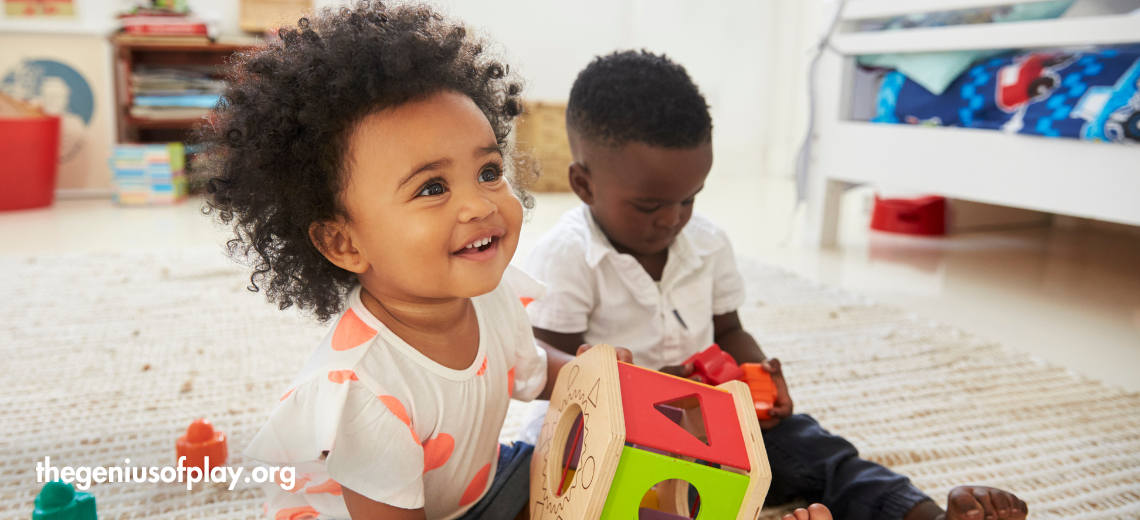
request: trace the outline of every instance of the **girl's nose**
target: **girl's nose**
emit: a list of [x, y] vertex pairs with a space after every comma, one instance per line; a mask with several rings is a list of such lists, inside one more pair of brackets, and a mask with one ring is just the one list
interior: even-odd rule
[[497, 206], [486, 196], [478, 190], [470, 190], [469, 193], [462, 195], [461, 205], [458, 216], [459, 222], [466, 222], [484, 219], [494, 214], [497, 210]]

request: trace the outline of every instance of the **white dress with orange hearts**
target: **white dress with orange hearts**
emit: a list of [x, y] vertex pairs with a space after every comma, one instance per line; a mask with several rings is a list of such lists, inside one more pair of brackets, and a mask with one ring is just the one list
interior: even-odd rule
[[276, 405], [269, 419], [245, 451], [245, 455], [270, 466], [296, 466], [296, 483], [290, 491], [270, 483], [266, 511], [268, 518], [350, 518], [341, 493], [341, 485], [374, 500], [405, 509], [425, 508], [428, 520], [457, 518], [484, 495], [495, 476], [499, 435], [511, 397], [529, 402], [543, 390], [546, 378], [546, 356], [536, 344], [522, 301], [541, 298], [543, 286], [513, 266], [508, 268], [499, 286], [493, 292], [472, 299], [481, 336], [475, 361], [466, 369], [453, 370], [430, 360], [386, 328], [361, 304], [359, 287], [349, 293], [344, 312]]

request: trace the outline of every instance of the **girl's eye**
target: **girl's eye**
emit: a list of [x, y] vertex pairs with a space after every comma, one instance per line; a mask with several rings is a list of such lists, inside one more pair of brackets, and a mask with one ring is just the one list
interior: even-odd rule
[[493, 182], [497, 180], [501, 177], [500, 171], [492, 167], [488, 167], [481, 172], [479, 176], [479, 182]]
[[444, 194], [446, 190], [443, 185], [439, 182], [430, 182], [429, 184], [425, 185], [417, 195], [418, 196], [436, 196]]
[[686, 206], [691, 205], [694, 203], [695, 199], [688, 199], [683, 201], [682, 200], [682, 205]]
[[646, 213], [652, 213], [660, 209], [660, 206], [652, 207], [640, 206], [636, 206], [636, 209], [641, 212]]

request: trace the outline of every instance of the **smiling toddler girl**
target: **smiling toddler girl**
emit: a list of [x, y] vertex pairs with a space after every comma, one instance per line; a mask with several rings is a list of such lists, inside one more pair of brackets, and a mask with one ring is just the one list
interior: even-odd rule
[[238, 57], [229, 65], [232, 81], [212, 123], [202, 134], [213, 159], [208, 204], [215, 218], [235, 229], [229, 255], [252, 266], [251, 290], [262, 291], [281, 308], [296, 306], [334, 325], [274, 407], [267, 422], [245, 452], [248, 457], [274, 466], [297, 466], [298, 484], [289, 491], [271, 486], [267, 512], [270, 518], [513, 518], [526, 502], [530, 445], [500, 446], [497, 440], [511, 396], [525, 401], [544, 395], [567, 356], [537, 347], [519, 296], [539, 297], [543, 287], [508, 265], [517, 245], [526, 197], [508, 175], [513, 169], [507, 138], [512, 120], [520, 113], [520, 84], [461, 26], [422, 6], [388, 6], [365, 1], [346, 8], [325, 10], [280, 32], [280, 41]]

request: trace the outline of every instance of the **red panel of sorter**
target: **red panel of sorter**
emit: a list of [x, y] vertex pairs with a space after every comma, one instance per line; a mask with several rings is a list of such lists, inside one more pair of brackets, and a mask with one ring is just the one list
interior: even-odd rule
[[[747, 453], [732, 394], [726, 391], [691, 381], [619, 362], [618, 367], [627, 442], [694, 458], [750, 471]], [[705, 426], [708, 446], [656, 409], [655, 405], [669, 403], [695, 395], [700, 404]]]

